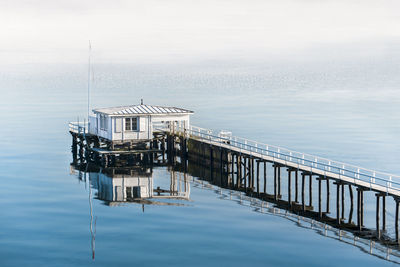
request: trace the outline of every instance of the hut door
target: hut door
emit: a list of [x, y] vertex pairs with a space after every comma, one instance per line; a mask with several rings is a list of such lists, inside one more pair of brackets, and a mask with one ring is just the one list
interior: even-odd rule
[[139, 131], [144, 132], [142, 131], [146, 131], [146, 118], [143, 117], [139, 117], [140, 124], [139, 127]]
[[120, 133], [122, 130], [122, 118], [115, 118], [115, 131], [116, 133]]

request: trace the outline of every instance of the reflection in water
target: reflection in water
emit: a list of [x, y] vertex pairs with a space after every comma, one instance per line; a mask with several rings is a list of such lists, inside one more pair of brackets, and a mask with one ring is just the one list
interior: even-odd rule
[[96, 216], [93, 221], [93, 210], [92, 193], [92, 189], [89, 185], [89, 198], [90, 216], [90, 225], [91, 239], [92, 257], [93, 261], [95, 258], [95, 242], [96, 228], [97, 216]]
[[89, 178], [90, 188], [96, 190], [96, 198], [103, 201], [103, 203], [109, 206], [115, 206], [126, 203], [137, 203], [145, 205], [175, 205], [179, 206], [184, 204], [173, 202], [169, 202], [166, 200], [190, 200], [190, 186], [188, 178], [188, 174], [174, 171], [170, 168], [170, 179], [168, 187], [164, 188], [160, 185], [155, 186], [152, 168], [148, 167], [106, 168], [101, 168], [95, 165], [85, 164], [85, 166], [72, 165], [73, 169], [79, 171], [78, 178], [83, 181], [87, 174]]
[[229, 185], [229, 175], [220, 174], [189, 161], [188, 169], [184, 164], [176, 163], [172, 166], [167, 166], [170, 178], [166, 184], [164, 179], [155, 179], [152, 167], [139, 166], [122, 168], [101, 168], [95, 165], [71, 165], [73, 170], [77, 170], [79, 179], [89, 183], [90, 224], [90, 231], [92, 239], [92, 256], [94, 260], [95, 252], [96, 218], [93, 214], [92, 190], [96, 190], [96, 198], [102, 201], [105, 205], [114, 206], [130, 203], [140, 204], [143, 211], [146, 205], [168, 205], [183, 206], [182, 202], [170, 200], [190, 200], [190, 186], [203, 190], [210, 190], [219, 195], [220, 200], [234, 201], [239, 205], [249, 207], [255, 212], [284, 218], [292, 222], [299, 227], [311, 230], [322, 236], [357, 247], [364, 252], [394, 263], [400, 263], [400, 253], [398, 249], [370, 239], [361, 238], [355, 234], [333, 226], [326, 222], [319, 221], [312, 217], [291, 212], [276, 203], [250, 196], [244, 192], [237, 190]]
[[187, 173], [177, 172], [170, 168], [170, 179], [168, 188], [163, 188], [161, 184], [154, 188], [154, 179], [151, 167], [138, 167], [138, 166], [126, 168], [102, 168], [98, 166], [90, 164], [85, 164], [79, 165], [71, 164], [71, 174], [78, 170], [78, 179], [89, 184], [89, 196], [90, 226], [92, 259], [95, 260], [95, 241], [97, 216], [94, 216], [93, 201], [93, 195], [92, 190], [96, 190], [96, 198], [103, 201], [103, 203], [109, 206], [117, 206], [122, 204], [133, 203], [141, 204], [142, 211], [145, 212], [145, 205], [159, 205], [182, 206], [185, 204], [177, 202], [170, 202], [170, 200], [190, 200], [190, 187], [189, 178]]

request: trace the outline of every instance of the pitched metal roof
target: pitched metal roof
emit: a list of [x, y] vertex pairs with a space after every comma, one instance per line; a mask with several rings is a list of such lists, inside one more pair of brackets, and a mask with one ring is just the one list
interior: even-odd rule
[[192, 111], [180, 108], [172, 107], [167, 107], [148, 105], [133, 105], [131, 106], [125, 106], [105, 108], [95, 109], [94, 108], [93, 112], [98, 113], [103, 113], [109, 115], [120, 115], [141, 114], [152, 114], [156, 115], [165, 114], [182, 114], [195, 113]]

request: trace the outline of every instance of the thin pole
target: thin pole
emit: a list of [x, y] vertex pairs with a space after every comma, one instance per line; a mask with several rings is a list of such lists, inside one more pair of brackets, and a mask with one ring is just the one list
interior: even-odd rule
[[89, 39], [89, 47], [88, 64], [88, 79], [87, 84], [87, 115], [88, 121], [89, 123], [89, 119], [90, 101], [90, 84], [91, 66], [91, 42]]

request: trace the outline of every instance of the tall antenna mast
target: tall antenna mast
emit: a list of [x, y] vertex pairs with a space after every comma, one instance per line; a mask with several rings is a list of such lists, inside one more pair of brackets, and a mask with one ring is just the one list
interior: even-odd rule
[[90, 85], [91, 67], [91, 43], [89, 39], [89, 47], [88, 64], [88, 70], [87, 93], [87, 111], [88, 125], [89, 123], [89, 119], [90, 101]]

